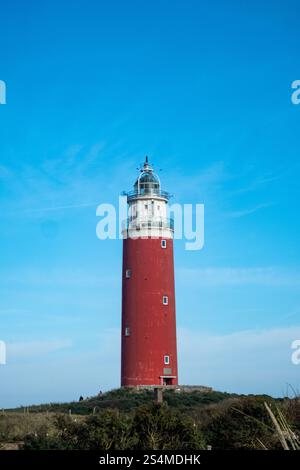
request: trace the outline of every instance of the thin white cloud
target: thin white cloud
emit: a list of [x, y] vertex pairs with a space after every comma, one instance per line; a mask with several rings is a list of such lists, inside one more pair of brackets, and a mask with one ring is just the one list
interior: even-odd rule
[[66, 205], [50, 207], [46, 207], [35, 209], [31, 209], [23, 211], [23, 213], [38, 213], [58, 211], [69, 209], [73, 209], [90, 207], [94, 207], [96, 208], [99, 203], [99, 200], [98, 202], [88, 203], [83, 203], [70, 205]]
[[221, 335], [217, 335], [184, 329], [179, 329], [178, 335], [181, 382], [210, 385], [217, 389], [241, 393], [267, 393], [277, 395], [281, 394], [287, 383], [296, 386], [299, 380], [300, 366], [295, 366], [291, 360], [292, 351], [291, 344], [296, 339], [300, 339], [300, 326], [259, 330], [240, 331]]
[[29, 312], [29, 310], [23, 309], [18, 309], [10, 308], [8, 309], [0, 309], [0, 315], [13, 315], [24, 314]]
[[270, 207], [274, 205], [274, 203], [261, 203], [251, 208], [238, 210], [228, 212], [224, 212], [224, 214], [223, 214], [225, 218], [239, 218], [253, 214], [263, 209]]
[[207, 203], [207, 201], [216, 198], [223, 186], [225, 182], [231, 179], [231, 176], [226, 169], [223, 161], [218, 161], [196, 173], [182, 175], [181, 171], [179, 168], [169, 172], [165, 177], [165, 185], [170, 186], [170, 188], [174, 188], [174, 192], [176, 192], [176, 198], [180, 198], [184, 199], [196, 197], [200, 198], [202, 203], [203, 202]]
[[44, 341], [40, 340], [24, 342], [9, 343], [7, 346], [7, 355], [13, 359], [19, 358], [38, 357], [56, 351], [72, 347], [72, 341], [69, 339], [50, 339]]
[[[239, 393], [264, 393], [280, 396], [285, 392], [287, 383], [298, 388], [300, 367], [292, 364], [291, 357], [292, 351], [291, 344], [296, 339], [300, 339], [300, 326], [285, 328], [273, 328], [262, 330], [239, 331], [226, 334], [216, 334], [178, 327], [179, 383], [184, 384], [208, 385], [215, 389]], [[100, 391], [120, 387], [120, 330], [116, 328], [101, 330], [98, 336], [98, 345], [91, 350], [80, 351], [73, 347], [72, 354], [51, 357], [51, 353], [42, 365], [40, 361], [15, 361], [12, 368], [9, 363], [2, 369], [3, 379], [1, 386], [1, 407], [76, 399], [80, 396], [94, 395]], [[14, 345], [19, 358], [30, 351], [32, 357], [47, 351], [51, 352], [68, 346], [68, 340], [50, 340], [46, 342], [33, 342]], [[11, 354], [8, 348], [8, 360]]]
[[259, 190], [265, 186], [278, 180], [285, 176], [286, 172], [282, 171], [280, 172], [282, 173], [272, 174], [266, 174], [258, 177], [256, 176], [253, 178], [242, 187], [239, 188], [231, 191], [231, 196], [235, 196], [254, 191]]
[[31, 268], [23, 269], [10, 272], [8, 271], [0, 271], [0, 281], [2, 286], [6, 284], [15, 285], [23, 285], [51, 287], [51, 286], [68, 287], [79, 287], [116, 285], [121, 280], [112, 273], [101, 274], [92, 271], [74, 267], [68, 268], [46, 269]]
[[3, 181], [10, 179], [12, 177], [12, 173], [10, 169], [4, 165], [2, 164], [0, 164], [0, 180], [4, 180]]
[[[2, 202], [0, 208], [0, 217], [23, 215], [35, 215], [43, 218], [43, 213], [95, 206], [102, 202], [111, 202], [112, 197], [116, 199], [126, 181], [124, 174], [134, 171], [135, 163], [131, 157], [121, 158], [119, 153], [113, 150], [115, 144], [107, 144], [102, 141], [85, 148], [78, 144], [72, 145], [61, 155], [46, 159], [38, 166], [24, 165], [18, 168], [18, 173], [12, 168], [0, 166], [0, 180], [9, 190], [10, 198]], [[112, 162], [112, 166], [107, 166], [108, 159]], [[89, 201], [85, 200], [88, 193]]]
[[247, 267], [211, 267], [209, 268], [178, 268], [176, 272], [178, 279], [181, 283], [186, 283], [190, 285], [195, 285], [195, 284], [204, 286], [249, 285], [272, 286], [291, 286], [300, 287], [300, 272], [297, 270], [290, 270], [285, 268], [267, 267], [257, 267], [253, 268]]

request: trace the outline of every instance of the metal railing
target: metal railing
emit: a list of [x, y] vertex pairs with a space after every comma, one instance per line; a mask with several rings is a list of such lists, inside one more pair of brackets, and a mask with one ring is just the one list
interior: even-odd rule
[[163, 229], [170, 229], [174, 232], [174, 219], [172, 218], [162, 218], [150, 220], [142, 219], [134, 217], [131, 217], [124, 221], [122, 225], [123, 230], [134, 229], [132, 230], [150, 229], [154, 228]]
[[133, 190], [128, 192], [124, 191], [121, 194], [127, 196], [128, 200], [136, 199], [138, 197], [146, 197], [157, 196], [167, 200], [169, 200], [171, 196], [171, 194], [165, 191], [159, 190], [161, 189], [151, 188], [141, 188], [138, 190]]

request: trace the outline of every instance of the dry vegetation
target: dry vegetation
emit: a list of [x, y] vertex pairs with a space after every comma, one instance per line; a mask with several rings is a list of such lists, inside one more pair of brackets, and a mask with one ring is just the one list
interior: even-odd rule
[[165, 401], [162, 407], [153, 403], [153, 395], [150, 391], [137, 392], [125, 390], [115, 390], [100, 396], [78, 402], [62, 404], [51, 404], [7, 411], [0, 415], [0, 447], [7, 449], [19, 448], [32, 449], [143, 449], [164, 450], [178, 449], [193, 450], [205, 448], [209, 445], [214, 449], [273, 449], [300, 450], [300, 398], [274, 400], [267, 396], [243, 396], [224, 394], [219, 392], [203, 393], [176, 393], [169, 391], [165, 393]]

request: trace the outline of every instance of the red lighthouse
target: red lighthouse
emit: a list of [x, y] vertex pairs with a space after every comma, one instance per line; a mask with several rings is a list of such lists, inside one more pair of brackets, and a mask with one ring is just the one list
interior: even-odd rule
[[173, 246], [173, 221], [167, 218], [167, 206], [169, 198], [169, 194], [161, 189], [160, 181], [150, 165], [147, 158], [134, 185], [134, 190], [127, 193], [128, 211], [128, 219], [123, 231], [122, 309], [122, 345], [121, 386], [143, 386], [174, 385], [178, 383], [175, 301]]

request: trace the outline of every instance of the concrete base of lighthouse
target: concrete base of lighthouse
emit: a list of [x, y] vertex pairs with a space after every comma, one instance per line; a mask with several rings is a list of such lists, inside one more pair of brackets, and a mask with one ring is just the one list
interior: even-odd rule
[[213, 388], [208, 386], [202, 385], [166, 385], [162, 386], [154, 385], [140, 385], [136, 386], [124, 386], [121, 388], [136, 390], [136, 391], [151, 390], [161, 389], [164, 390], [173, 390], [178, 393], [182, 392], [185, 393], [201, 392], [202, 393], [209, 393], [213, 391]]

